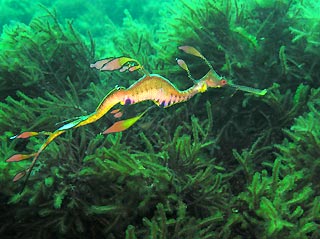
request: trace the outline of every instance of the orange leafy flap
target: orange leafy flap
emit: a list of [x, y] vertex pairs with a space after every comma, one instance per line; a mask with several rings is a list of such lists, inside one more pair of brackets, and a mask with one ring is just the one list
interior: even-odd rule
[[15, 182], [19, 180], [25, 176], [28, 170], [29, 169], [22, 171], [16, 174], [14, 178], [13, 177], [13, 182]]
[[21, 138], [27, 138], [38, 135], [39, 134], [38, 132], [34, 132], [30, 131], [31, 132], [24, 132], [18, 135], [17, 135], [10, 137], [10, 139]]
[[16, 154], [7, 159], [6, 162], [16, 162], [26, 159], [33, 157], [37, 154], [35, 153], [31, 154]]
[[204, 56], [197, 50], [193, 47], [191, 46], [182, 46], [178, 47], [178, 48], [188, 54], [190, 54], [201, 58], [204, 59]]

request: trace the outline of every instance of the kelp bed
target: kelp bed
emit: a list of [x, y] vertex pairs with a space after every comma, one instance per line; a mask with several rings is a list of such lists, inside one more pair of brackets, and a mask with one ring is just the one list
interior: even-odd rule
[[[265, 1], [256, 1], [251, 6], [241, 1], [204, 1], [175, 1], [161, 11], [161, 26], [155, 26], [154, 34], [150, 34], [145, 24], [132, 19], [127, 11], [122, 28], [106, 27], [114, 33], [105, 37], [107, 44], [96, 45], [90, 36], [83, 37], [74, 28], [72, 22], [59, 23], [54, 12], [45, 10], [47, 17], [35, 17], [29, 25], [17, 24], [7, 27], [1, 35], [0, 85], [1, 97], [0, 108], [1, 148], [0, 177], [1, 217], [0, 238], [178, 238], [319, 238], [320, 211], [319, 180], [320, 160], [320, 103], [319, 74], [320, 19], [313, 11], [317, 3], [310, 1], [275, 1], [271, 6]], [[98, 73], [89, 68], [99, 49], [110, 47], [111, 54], [126, 55], [139, 59], [149, 71], [167, 76], [181, 89], [190, 84], [184, 72], [176, 66], [174, 60], [179, 54], [175, 47], [181, 45], [191, 45], [202, 51], [220, 73], [236, 83], [269, 89], [265, 96], [257, 96], [225, 88], [212, 90], [185, 103], [167, 109], [153, 108], [139, 124], [122, 133], [104, 136], [99, 133], [114, 121], [113, 117], [107, 116], [95, 124], [69, 132], [50, 145], [39, 161], [24, 191], [19, 195], [20, 184], [11, 183], [12, 177], [29, 163], [9, 164], [3, 161], [17, 151], [34, 151], [42, 142], [43, 138], [12, 141], [8, 138], [22, 131], [40, 130], [51, 131], [57, 127], [56, 123], [92, 111], [103, 97], [117, 84], [127, 86], [139, 78], [138, 74]], [[207, 70], [191, 57], [186, 59], [195, 75], [201, 75]], [[126, 115], [141, 110], [141, 105], [123, 108]]]

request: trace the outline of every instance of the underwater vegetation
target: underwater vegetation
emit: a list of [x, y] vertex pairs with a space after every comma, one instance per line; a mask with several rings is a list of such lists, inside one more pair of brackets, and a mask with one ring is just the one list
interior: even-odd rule
[[[171, 1], [160, 8], [159, 18], [150, 24], [128, 10], [124, 11], [123, 26], [115, 24], [97, 25], [105, 35], [95, 38], [80, 34], [71, 21], [61, 22], [55, 12], [44, 7], [44, 14], [33, 18], [29, 24], [15, 23], [6, 27], [1, 35], [0, 92], [0, 148], [0, 188], [0, 234], [1, 238], [191, 238], [256, 239], [293, 238], [320, 238], [320, 196], [319, 192], [320, 146], [319, 29], [319, 17], [315, 11], [318, 1], [202, 1]], [[121, 55], [139, 60], [145, 69], [165, 76], [179, 89], [187, 89], [192, 83], [185, 72], [176, 64], [175, 57], [184, 58], [194, 78], [198, 79], [209, 70], [198, 57], [180, 55], [177, 46], [191, 45], [203, 53], [219, 75], [233, 83], [268, 90], [264, 96], [241, 91], [233, 87], [212, 89], [185, 102], [165, 109], [153, 107], [136, 124], [126, 131], [102, 136], [103, 131], [116, 121], [112, 115], [104, 116], [100, 121], [65, 133], [48, 146], [37, 163], [24, 190], [20, 194], [21, 184], [11, 182], [14, 175], [30, 165], [29, 160], [7, 164], [6, 159], [18, 152], [34, 152], [44, 143], [45, 137], [9, 140], [11, 136], [27, 131], [52, 131], [66, 124], [65, 120], [91, 112], [115, 85], [128, 87], [140, 77], [138, 73], [97, 72], [89, 66], [101, 57]], [[127, 119], [142, 112], [151, 105], [146, 103], [122, 107], [121, 111]], [[154, 3], [148, 10], [155, 9], [158, 3]]]
[[0, 86], [1, 99], [7, 95], [13, 96], [17, 90], [23, 91], [30, 96], [42, 96], [47, 91], [62, 96], [69, 90], [68, 81], [72, 81], [76, 88], [86, 88], [90, 82], [97, 77], [95, 73], [85, 68], [94, 56], [93, 42], [90, 47], [86, 46], [81, 39], [81, 36], [74, 29], [71, 22], [68, 22], [64, 25], [58, 23], [54, 12], [47, 12], [46, 20], [41, 19], [44, 17], [37, 17], [32, 20], [29, 25], [18, 23], [5, 26], [1, 38], [1, 49], [0, 57], [1, 61], [0, 70]]

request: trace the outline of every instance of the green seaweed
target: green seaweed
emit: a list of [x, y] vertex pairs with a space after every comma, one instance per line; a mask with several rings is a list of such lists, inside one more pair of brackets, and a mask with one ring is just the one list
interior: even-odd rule
[[[127, 55], [139, 59], [150, 72], [160, 73], [174, 81], [181, 89], [191, 83], [173, 60], [179, 55], [176, 46], [191, 45], [202, 51], [217, 71], [236, 83], [263, 89], [268, 87], [268, 92], [262, 96], [242, 92], [233, 88], [213, 89], [186, 102], [163, 110], [159, 108], [150, 110], [138, 124], [123, 133], [105, 136], [99, 133], [115, 120], [110, 115], [93, 125], [69, 132], [48, 147], [24, 191], [19, 195], [19, 185], [10, 182], [15, 173], [25, 168], [27, 161], [15, 165], [0, 161], [1, 238], [178, 238], [263, 238], [319, 238], [320, 205], [319, 184], [320, 107], [319, 72], [319, 54], [317, 40], [317, 16], [313, 16], [311, 10], [314, 5], [311, 1], [281, 1], [269, 8], [264, 5], [228, 0], [224, 1], [175, 1], [161, 8], [159, 21], [153, 26], [143, 23], [131, 12], [124, 10], [123, 26], [119, 26], [106, 17], [107, 27], [97, 24], [92, 30], [106, 33], [96, 46], [90, 36], [87, 43], [71, 22], [59, 23], [55, 12], [45, 10], [46, 17], [35, 17], [30, 24], [15, 23], [5, 28], [1, 38], [0, 88], [3, 92], [0, 104], [0, 157], [6, 159], [18, 151], [32, 151], [41, 144], [42, 138], [37, 139], [10, 141], [9, 137], [26, 130], [37, 130], [51, 131], [60, 126], [55, 123], [91, 112], [105, 95], [117, 84], [126, 86], [140, 77], [135, 74], [117, 73], [97, 75], [89, 66], [95, 56]], [[204, 63], [187, 56], [186, 61], [196, 78], [207, 71]], [[141, 112], [147, 103], [123, 108], [125, 116]]]
[[29, 25], [19, 23], [5, 26], [1, 38], [0, 46], [2, 50], [0, 56], [1, 61], [0, 68], [0, 79], [1, 97], [8, 95], [14, 96], [14, 92], [17, 90], [23, 91], [30, 96], [42, 96], [46, 90], [59, 95], [71, 89], [68, 86], [68, 80], [76, 84], [76, 88], [86, 87], [93, 78], [97, 78], [96, 74], [89, 69], [89, 65], [94, 56], [94, 45], [87, 46], [73, 27], [71, 21], [62, 26], [58, 21], [55, 12], [50, 11], [43, 7], [47, 15], [43, 17], [39, 16], [32, 19]]

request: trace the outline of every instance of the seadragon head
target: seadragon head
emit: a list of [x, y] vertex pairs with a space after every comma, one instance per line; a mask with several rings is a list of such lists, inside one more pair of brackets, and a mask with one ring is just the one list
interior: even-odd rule
[[179, 66], [185, 70], [188, 74], [188, 77], [193, 81], [199, 92], [204, 92], [209, 88], [219, 88], [224, 86], [227, 85], [241, 91], [247, 92], [262, 96], [266, 94], [268, 90], [264, 89], [262, 90], [249, 87], [245, 86], [238, 85], [226, 80], [225, 78], [218, 75], [215, 71], [210, 63], [198, 50], [191, 46], [180, 46], [178, 48], [188, 54], [190, 54], [200, 58], [204, 61], [209, 68], [210, 69], [208, 73], [199, 80], [195, 80], [191, 75], [191, 74], [187, 65], [184, 61], [180, 59], [176, 59]]
[[228, 83], [226, 79], [225, 78], [220, 76], [215, 72], [212, 70], [210, 70], [207, 74], [200, 79], [200, 81], [204, 81], [208, 88], [219, 88], [224, 86]]
[[208, 73], [199, 80], [195, 81], [194, 87], [198, 93], [199, 92], [202, 93], [208, 90], [208, 88], [219, 88], [224, 86], [227, 84], [227, 80], [224, 78], [220, 77], [213, 72], [211, 71], [208, 72]]
[[223, 86], [227, 84], [227, 80], [224, 78], [219, 76], [214, 70], [212, 66], [206, 58], [197, 50], [194, 47], [190, 46], [180, 46], [179, 49], [185, 52], [185, 53], [193, 55], [198, 57], [202, 59], [210, 69], [208, 73], [199, 80], [195, 80], [191, 75], [191, 74], [187, 65], [184, 61], [180, 59], [176, 59], [179, 66], [185, 70], [188, 74], [188, 77], [196, 84], [204, 88], [199, 91], [203, 92], [207, 90], [207, 88], [218, 88]]

